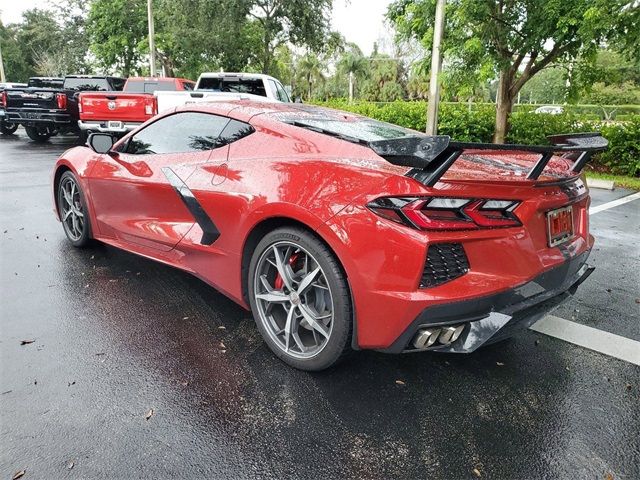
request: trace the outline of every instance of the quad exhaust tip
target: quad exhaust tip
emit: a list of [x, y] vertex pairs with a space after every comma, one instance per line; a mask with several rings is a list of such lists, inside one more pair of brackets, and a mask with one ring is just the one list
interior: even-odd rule
[[450, 326], [420, 329], [414, 338], [413, 345], [416, 349], [422, 350], [427, 349], [435, 345], [438, 346], [447, 346], [456, 341], [460, 336], [464, 330], [465, 324], [455, 325]]

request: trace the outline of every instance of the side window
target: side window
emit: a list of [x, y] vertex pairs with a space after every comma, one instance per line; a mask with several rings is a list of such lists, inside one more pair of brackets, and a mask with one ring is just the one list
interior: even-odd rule
[[278, 98], [283, 102], [290, 102], [290, 99], [284, 88], [280, 82], [276, 82], [276, 86], [278, 93]]
[[222, 145], [220, 146], [232, 143], [245, 137], [249, 135], [255, 131], [253, 127], [246, 123], [233, 119], [231, 119], [224, 129], [219, 138], [219, 143]]
[[183, 87], [184, 90], [188, 90], [189, 91], [194, 90], [194, 87], [195, 83], [186, 81], [182, 83]]
[[181, 112], [160, 119], [146, 127], [130, 139], [126, 149], [126, 153], [137, 155], [174, 153], [211, 150], [227, 143], [218, 140], [225, 127], [229, 122], [228, 118], [206, 113], [194, 112]]

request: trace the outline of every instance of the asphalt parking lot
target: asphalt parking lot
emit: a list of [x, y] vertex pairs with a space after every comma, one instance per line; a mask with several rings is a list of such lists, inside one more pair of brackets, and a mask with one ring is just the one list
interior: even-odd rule
[[[50, 144], [36, 146], [20, 130], [18, 135], [0, 139], [0, 260], [2, 289], [0, 331], [0, 478], [8, 478], [22, 469], [28, 479], [77, 478], [493, 478], [591, 478], [640, 479], [640, 366], [534, 331], [468, 355], [415, 354], [395, 356], [361, 351], [337, 368], [317, 375], [296, 371], [279, 362], [263, 344], [248, 312], [196, 279], [177, 270], [100, 244], [84, 251], [71, 248], [53, 215], [49, 182], [54, 159], [74, 142], [73, 137], [53, 139]], [[554, 313], [557, 317], [640, 342], [640, 199], [592, 214], [590, 227], [598, 242], [590, 262], [598, 268], [574, 298]], [[593, 206], [603, 205], [634, 192], [592, 190]], [[604, 336], [605, 348], [616, 352], [615, 340]]]

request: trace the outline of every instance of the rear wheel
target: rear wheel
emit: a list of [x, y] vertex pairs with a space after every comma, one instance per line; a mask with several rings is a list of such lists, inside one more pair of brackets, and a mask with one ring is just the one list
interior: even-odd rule
[[5, 135], [9, 135], [14, 134], [17, 129], [19, 124], [2, 122], [0, 125], [0, 130], [1, 134]]
[[86, 202], [78, 181], [75, 176], [71, 171], [67, 171], [61, 176], [57, 193], [57, 200], [58, 208], [64, 231], [69, 241], [76, 247], [84, 247], [91, 241], [90, 223], [86, 206]]
[[53, 133], [49, 128], [45, 127], [25, 127], [25, 130], [30, 139], [38, 143], [43, 143], [47, 141], [53, 134]]
[[268, 233], [255, 249], [249, 267], [248, 289], [251, 308], [258, 327], [264, 339], [273, 352], [283, 361], [296, 368], [313, 371], [322, 370], [332, 366], [351, 350], [350, 344], [352, 321], [351, 300], [346, 278], [332, 252], [312, 234], [300, 228], [281, 228]]

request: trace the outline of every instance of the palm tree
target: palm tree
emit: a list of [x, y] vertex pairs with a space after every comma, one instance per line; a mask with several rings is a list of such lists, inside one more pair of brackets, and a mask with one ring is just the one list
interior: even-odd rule
[[349, 79], [349, 97], [350, 103], [353, 99], [353, 88], [354, 80], [360, 80], [364, 78], [368, 75], [369, 68], [369, 64], [366, 58], [358, 51], [351, 50], [342, 56], [337, 66], [338, 72], [348, 75]]
[[298, 73], [303, 77], [307, 84], [308, 100], [312, 97], [312, 87], [313, 83], [324, 82], [323, 69], [323, 65], [318, 57], [308, 52], [300, 61], [298, 65]]

